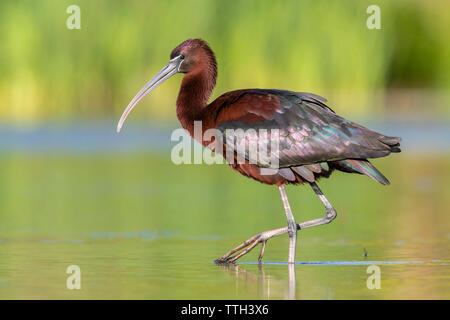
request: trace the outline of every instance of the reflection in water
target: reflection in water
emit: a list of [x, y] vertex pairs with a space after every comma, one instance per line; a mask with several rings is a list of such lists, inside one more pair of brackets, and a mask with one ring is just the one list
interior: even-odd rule
[[[433, 260], [413, 261], [321, 261], [298, 261], [294, 264], [290, 264], [286, 262], [275, 261], [273, 262], [239, 262], [239, 265], [231, 263], [227, 264], [218, 264], [219, 267], [227, 271], [235, 277], [236, 295], [240, 295], [239, 288], [257, 288], [257, 296], [262, 299], [279, 299], [279, 297], [283, 297], [288, 300], [294, 300], [298, 298], [296, 293], [298, 284], [296, 280], [296, 267], [301, 266], [318, 266], [338, 268], [341, 267], [350, 267], [377, 265], [393, 266], [402, 265], [406, 266], [410, 265], [429, 266], [439, 267], [448, 265], [447, 261], [432, 259]], [[283, 266], [287, 266], [287, 274], [283, 272], [286, 276], [287, 284], [285, 280], [276, 280], [264, 271], [264, 265], [269, 266]], [[257, 264], [257, 274], [242, 266], [245, 265], [252, 266]], [[366, 278], [362, 278], [361, 283], [365, 284]], [[363, 274], [366, 274], [364, 266]], [[309, 279], [303, 278], [307, 282]], [[411, 271], [416, 269], [407, 269]], [[329, 291], [326, 296], [329, 297]], [[332, 273], [332, 270], [327, 271]]]
[[295, 264], [291, 263], [289, 264], [288, 265], [289, 282], [288, 285], [288, 299], [291, 300], [295, 300], [296, 285], [295, 268]]
[[[276, 287], [286, 287], [286, 285], [279, 280], [275, 281], [265, 274], [263, 266], [263, 263], [258, 263], [258, 275], [236, 264], [230, 263], [225, 263], [223, 264], [216, 264], [221, 268], [230, 272], [234, 276], [236, 277], [236, 288], [240, 287], [239, 286], [239, 280], [243, 280], [245, 284], [249, 284], [249, 283], [258, 288], [258, 295], [263, 299], [271, 299], [271, 285], [280, 283]], [[296, 300], [296, 277], [295, 264], [288, 264], [288, 274], [287, 295], [285, 296], [287, 300]]]

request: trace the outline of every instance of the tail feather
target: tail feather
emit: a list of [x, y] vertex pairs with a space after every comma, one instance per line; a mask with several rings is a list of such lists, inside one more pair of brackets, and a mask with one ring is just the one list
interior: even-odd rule
[[386, 177], [379, 171], [367, 160], [345, 159], [347, 160], [336, 161], [337, 169], [341, 169], [342, 171], [353, 172], [364, 174], [376, 181], [384, 185], [389, 185], [390, 183]]
[[400, 146], [401, 138], [399, 137], [393, 137], [385, 136], [381, 136], [381, 137], [379, 140], [385, 144], [390, 147], [391, 150], [390, 151], [394, 153], [398, 153], [401, 152]]

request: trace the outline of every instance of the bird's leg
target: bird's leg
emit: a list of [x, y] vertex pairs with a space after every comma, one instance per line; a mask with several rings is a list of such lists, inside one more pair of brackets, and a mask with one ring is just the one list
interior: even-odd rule
[[296, 223], [289, 204], [286, 192], [285, 187], [284, 185], [280, 185], [279, 189], [281, 196], [287, 219], [288, 225], [288, 230], [287, 230], [289, 237], [289, 252], [288, 263], [294, 263], [295, 261], [295, 252], [296, 246], [297, 232]]
[[[258, 260], [260, 262], [263, 256], [266, 242], [271, 238], [288, 233], [288, 227], [281, 227], [283, 228], [274, 229], [259, 233], [245, 241], [241, 244], [228, 252], [223, 256], [216, 260], [217, 263], [227, 263], [234, 262], [241, 257], [253, 249], [258, 243], [262, 243], [261, 251]], [[232, 255], [240, 250], [246, 248], [246, 249], [233, 256]], [[297, 230], [299, 230], [299, 227], [297, 223]]]
[[[262, 246], [258, 261], [261, 262], [264, 252], [266, 242], [271, 238], [288, 233], [288, 227], [284, 227], [275, 229], [262, 232], [250, 238], [215, 261], [219, 263], [230, 262], [234, 262], [255, 247], [258, 243], [262, 243]], [[296, 224], [296, 230], [300, 230], [329, 223], [335, 219], [338, 214], [326, 198], [316, 183], [310, 183], [312, 188], [326, 208], [326, 213], [324, 217], [310, 220]], [[233, 256], [234, 253], [246, 247], [250, 247]]]
[[324, 195], [320, 188], [319, 188], [315, 182], [311, 182], [310, 184], [312, 188], [319, 198], [325, 207], [326, 208], [326, 212], [324, 217], [316, 219], [309, 220], [298, 224], [297, 227], [300, 230], [329, 223], [335, 219], [337, 215], [336, 211]]
[[[263, 256], [267, 239], [287, 233], [290, 235], [289, 256], [289, 262], [294, 262], [295, 258], [296, 232], [299, 228], [295, 221], [291, 211], [284, 186], [280, 186], [279, 188], [285, 210], [288, 221], [288, 226], [283, 228], [274, 229], [259, 233], [245, 241], [241, 244], [228, 252], [223, 256], [216, 260], [217, 263], [227, 263], [235, 261], [253, 249], [258, 243], [262, 243], [261, 251], [258, 260], [260, 262]], [[240, 250], [242, 251], [233, 256], [233, 254]]]

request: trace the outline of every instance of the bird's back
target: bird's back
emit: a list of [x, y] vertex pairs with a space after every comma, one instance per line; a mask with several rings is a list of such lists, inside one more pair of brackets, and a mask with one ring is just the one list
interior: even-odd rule
[[[271, 89], [249, 89], [229, 92], [219, 97], [205, 109], [214, 125], [224, 136], [224, 142], [229, 148], [244, 142], [235, 136], [227, 136], [227, 132], [235, 132], [241, 128], [245, 133], [245, 148], [237, 150], [237, 156], [249, 161], [242, 166], [232, 165], [233, 168], [243, 174], [265, 183], [278, 184], [282, 181], [296, 183], [307, 181], [312, 181], [323, 176], [328, 176], [335, 169], [343, 171], [365, 174], [383, 184], [388, 184], [387, 180], [367, 159], [387, 156], [392, 152], [400, 152], [399, 144], [401, 139], [396, 137], [390, 137], [373, 131], [341, 117], [325, 104], [326, 99], [313, 94]], [[277, 160], [280, 170], [270, 180], [266, 177], [262, 178], [256, 173], [256, 169], [267, 166], [251, 156], [250, 147], [252, 143], [260, 144], [262, 140], [270, 141], [275, 138], [274, 131], [279, 142]]]

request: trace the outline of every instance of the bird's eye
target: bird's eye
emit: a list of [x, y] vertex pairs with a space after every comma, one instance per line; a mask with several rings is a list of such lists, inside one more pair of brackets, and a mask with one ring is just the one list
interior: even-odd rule
[[185, 58], [185, 56], [184, 55], [180, 55], [180, 59], [184, 60]]

